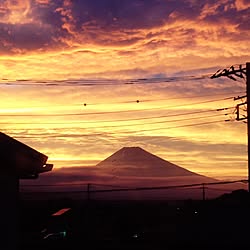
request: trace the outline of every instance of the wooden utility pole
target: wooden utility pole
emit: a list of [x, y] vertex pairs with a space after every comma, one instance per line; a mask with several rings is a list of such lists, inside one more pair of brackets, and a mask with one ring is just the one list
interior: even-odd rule
[[90, 185], [92, 184], [88, 183], [87, 186], [87, 201], [90, 201]]
[[248, 191], [250, 194], [250, 117], [250, 112], [248, 107], [250, 107], [249, 104], [250, 106], [250, 62], [247, 62], [246, 65], [246, 84], [247, 102], [247, 122], [248, 144]]
[[[239, 105], [237, 105], [237, 116], [236, 120], [238, 120], [238, 121], [247, 119], [247, 134], [248, 154], [248, 191], [250, 194], [250, 111], [248, 107], [249, 107], [250, 103], [250, 62], [246, 62], [246, 68], [241, 65], [239, 65], [238, 69], [233, 66], [232, 66], [228, 69], [218, 70], [215, 74], [210, 77], [211, 79], [216, 78], [218, 78], [222, 76], [225, 76], [235, 81], [238, 80], [235, 78], [243, 78], [243, 80], [246, 76], [246, 97], [246, 103], [243, 103]], [[247, 117], [243, 118], [239, 118], [239, 106], [246, 104], [247, 106]], [[237, 100], [238, 98], [234, 99]]]
[[202, 183], [202, 198], [204, 202], [206, 200], [205, 191], [205, 185], [206, 184]]

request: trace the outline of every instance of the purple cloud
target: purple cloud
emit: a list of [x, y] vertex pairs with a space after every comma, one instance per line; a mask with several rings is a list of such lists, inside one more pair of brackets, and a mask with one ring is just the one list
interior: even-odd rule
[[[25, 23], [11, 23], [11, 15], [12, 11], [17, 11], [7, 7], [5, 0], [0, 6], [0, 13], [4, 21], [0, 22], [1, 44], [1, 53], [15, 53], [19, 51], [47, 50], [52, 49], [71, 46], [70, 44], [75, 42], [83, 44], [87, 42], [92, 44], [113, 45], [117, 45], [121, 46], [134, 44], [149, 37], [151, 33], [150, 29], [162, 27], [178, 22], [195, 21], [210, 24], [229, 23], [237, 26], [239, 31], [242, 30], [247, 31], [249, 26], [249, 7], [238, 9], [235, 0], [221, 1], [208, 0], [200, 2], [196, 2], [188, 0], [166, 0], [124, 0], [120, 1], [112, 0], [107, 1], [97, 0], [93, 1], [87, 0], [65, 1], [62, 0], [58, 1], [31, 1], [29, 11], [26, 15], [33, 22]], [[190, 36], [195, 34], [195, 28], [191, 26], [188, 30], [184, 28], [183, 32]], [[138, 35], [138, 30], [145, 30], [145, 36]], [[9, 16], [10, 22], [5, 21]], [[245, 0], [246, 7], [248, 2]], [[157, 34], [152, 35], [157, 37]]]

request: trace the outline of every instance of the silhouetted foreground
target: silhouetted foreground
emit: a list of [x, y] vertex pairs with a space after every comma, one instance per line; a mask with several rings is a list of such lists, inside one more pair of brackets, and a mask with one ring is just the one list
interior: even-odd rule
[[[73, 249], [150, 249], [154, 250], [161, 249], [249, 249], [249, 231], [247, 228], [249, 222], [250, 204], [248, 192], [243, 190], [238, 190], [217, 199], [208, 201], [194, 201], [190, 200], [178, 202], [156, 201], [121, 201], [117, 202], [107, 201], [91, 201], [87, 202], [67, 200], [49, 201], [26, 201], [21, 203], [21, 209], [20, 213], [21, 245], [21, 250], [34, 249]], [[71, 208], [60, 211], [58, 216], [51, 215], [63, 208]]]

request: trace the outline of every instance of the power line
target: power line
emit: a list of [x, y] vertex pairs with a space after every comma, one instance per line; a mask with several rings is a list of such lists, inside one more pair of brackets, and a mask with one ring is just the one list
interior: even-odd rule
[[[212, 94], [196, 95], [179, 97], [171, 97], [152, 99], [142, 99], [138, 98], [137, 100], [124, 101], [116, 102], [118, 101], [112, 102], [107, 102], [109, 103], [104, 102], [98, 103], [89, 103], [86, 101], [87, 102], [68, 104], [69, 105], [55, 104], [53, 102], [53, 107], [61, 107], [80, 106], [91, 106], [100, 105], [119, 104], [127, 104], [140, 103], [151, 102], [171, 100], [180, 100], [197, 98], [213, 96], [219, 96], [234, 95], [238, 95], [245, 94], [245, 92], [241, 92], [237, 92], [217, 93]], [[28, 107], [22, 107], [18, 106], [20, 107], [5, 107], [5, 109], [17, 109], [15, 108], [23, 109], [30, 108], [30, 106]], [[51, 107], [51, 105], [45, 105], [43, 106], [32, 106], [32, 108], [43, 109], [41, 108]], [[234, 97], [229, 97], [230, 99]]]
[[224, 189], [220, 189], [216, 188], [206, 187], [206, 190], [211, 190], [220, 191], [224, 191], [224, 192], [228, 190]]
[[[222, 115], [209, 115], [207, 116], [202, 116], [189, 118], [179, 119], [170, 120], [160, 121], [151, 122], [143, 123], [138, 123], [118, 125], [111, 125], [97, 126], [85, 128], [79, 127], [65, 127], [65, 129], [77, 129], [75, 128], [82, 129], [97, 129], [108, 128], [123, 127], [138, 126], [151, 125], [158, 124], [175, 122], [179, 122], [197, 119], [203, 119], [205, 118], [218, 117]], [[189, 126], [202, 125], [207, 123], [199, 123], [197, 124], [191, 124], [183, 125], [172, 127], [168, 127], [168, 129], [173, 128], [185, 126]], [[174, 114], [176, 115], [171, 115], [161, 116], [155, 117], [153, 118], [166, 118], [176, 116], [185, 115], [183, 114]], [[135, 120], [139, 120], [152, 119], [153, 117], [148, 117], [144, 118], [138, 119], [133, 119], [121, 120], [127, 122]], [[9, 129], [13, 131], [16, 130], [22, 130], [26, 128], [21, 128], [19, 129]], [[109, 121], [105, 121], [107, 122], [111, 122], [120, 121], [118, 120], [113, 120]], [[32, 128], [32, 130], [38, 130], [41, 128]], [[39, 123], [27, 123], [30, 124], [41, 124]], [[52, 123], [40, 123], [43, 124], [54, 124]], [[66, 125], [68, 124], [67, 123], [58, 123], [61, 124]], [[224, 108], [221, 110], [226, 110], [229, 108]], [[195, 114], [199, 112], [197, 112], [192, 112], [192, 114]], [[55, 129], [63, 129], [61, 128], [52, 128]], [[95, 124], [97, 123], [99, 122], [95, 122]], [[69, 124], [73, 124], [72, 123], [68, 123]], [[0, 124], [4, 124], [2, 123], [0, 123]], [[226, 115], [228, 114], [223, 114]], [[82, 122], [77, 122], [80, 123]], [[16, 122], [15, 125], [17, 124]]]
[[77, 116], [96, 115], [110, 114], [114, 114], [119, 113], [117, 114], [123, 113], [138, 112], [147, 111], [158, 110], [162, 110], [172, 108], [177, 108], [186, 106], [190, 106], [208, 103], [215, 102], [219, 101], [232, 99], [234, 97], [229, 97], [227, 98], [210, 100], [199, 102], [192, 103], [179, 105], [165, 106], [153, 108], [143, 109], [127, 110], [111, 111], [99, 112], [79, 113], [68, 113], [60, 114], [62, 113], [52, 114], [0, 114], [0, 116], [5, 117], [47, 117], [54, 116], [52, 117], [59, 116]]
[[[204, 186], [219, 185], [223, 185], [237, 183], [248, 183], [248, 180], [242, 179], [243, 180], [225, 181], [216, 182], [200, 183], [190, 184], [176, 185], [166, 186], [146, 187], [134, 187], [130, 188], [124, 187], [126, 188], [110, 189], [103, 189], [93, 190], [89, 190], [89, 192], [103, 192], [130, 191], [134, 191], [153, 190], [171, 189], [182, 188], [197, 187]], [[56, 184], [42, 184], [44, 185], [39, 185], [44, 187], [59, 186]], [[88, 192], [86, 191], [67, 191], [70, 192]], [[91, 185], [91, 183], [87, 183], [84, 185]], [[32, 185], [25, 185], [28, 186], [32, 187]], [[99, 184], [92, 184], [94, 185], [98, 185]], [[100, 183], [99, 185], [102, 186]], [[67, 184], [70, 185], [72, 184]]]
[[58, 87], [62, 86], [77, 87], [88, 87], [95, 86], [93, 87], [102, 86], [116, 86], [129, 84], [142, 85], [150, 84], [154, 83], [165, 83], [181, 81], [192, 81], [205, 79], [209, 79], [209, 74], [205, 75], [201, 75], [197, 76], [191, 75], [180, 76], [176, 76], [160, 78], [151, 78], [129, 79], [75, 79], [66, 79], [58, 81], [59, 80], [48, 80], [42, 81], [31, 79], [5, 79], [1, 81], [1, 85], [16, 86], [35, 86], [54, 87], [54, 86]]
[[[137, 131], [133, 131], [134, 133], [137, 132], [149, 132], [153, 131], [162, 130], [174, 129], [186, 127], [198, 126], [212, 124], [225, 122], [225, 120], [221, 120], [219, 121], [203, 122], [204, 123], [189, 124], [176, 126], [168, 127], [159, 128], [145, 129]], [[124, 131], [119, 133], [125, 134], [124, 133], [128, 134], [126, 133], [133, 133], [130, 131]]]
[[79, 184], [73, 183], [63, 183], [65, 184], [59, 183], [61, 184], [20, 184], [22, 188], [23, 187], [27, 187], [25, 186], [32, 187], [53, 187], [68, 186], [66, 185], [73, 186], [82, 186], [86, 185], [87, 186], [86, 182], [85, 184], [80, 183], [82, 184], [77, 183]]
[[[88, 129], [94, 129], [109, 128], [124, 127], [137, 126], [141, 126], [158, 124], [175, 122], [179, 122], [192, 120], [209, 118], [216, 117], [220, 117], [221, 115], [222, 114], [213, 115], [196, 117], [180, 119], [169, 120], [150, 122], [138, 123], [114, 125], [108, 125], [100, 126], [88, 127]], [[24, 123], [27, 124], [31, 125], [48, 124], [54, 124], [52, 123]], [[81, 127], [64, 127], [68, 129], [74, 128], [85, 129]], [[56, 123], [59, 124], [68, 125], [72, 125], [72, 123]], [[16, 128], [11, 130], [22, 130], [26, 128], [21, 127], [23, 128], [18, 129]], [[32, 130], [39, 129], [41, 128], [32, 128]], [[60, 129], [62, 128], [57, 128], [53, 127], [53, 129]], [[130, 120], [126, 120], [127, 123]], [[113, 123], [115, 121], [109, 121]], [[82, 122], [78, 122], [78, 124], [80, 123]], [[15, 125], [17, 124], [16, 122]], [[2, 124], [1, 122], [0, 124]]]
[[[169, 97], [162, 99], [164, 98], [152, 99], [142, 99], [138, 98], [137, 100], [130, 101], [118, 102], [100, 103], [91, 103], [85, 102], [86, 106], [91, 105], [100, 105], [117, 104], [121, 104], [136, 103], [153, 102], [158, 101], [175, 100], [191, 99], [196, 98], [206, 97], [213, 96], [217, 96], [232, 95], [241, 94], [246, 92], [231, 92], [229, 93], [223, 93], [200, 95], [187, 96], [181, 97]], [[233, 98], [234, 97], [229, 97], [229, 99]]]
[[61, 184], [20, 184], [22, 188], [23, 187], [60, 187], [75, 186], [79, 187], [77, 186], [84, 187], [90, 185], [93, 187], [96, 186], [106, 187], [121, 188], [127, 188], [127, 186], [113, 185], [93, 183], [63, 183], [65, 184], [59, 183]]
[[[112, 189], [113, 193], [115, 191], [130, 191], [155, 190], [170, 189], [183, 188], [199, 186], [204, 185], [208, 186], [211, 185], [222, 185], [235, 183], [239, 182], [244, 183], [249, 182], [246, 180], [236, 180], [238, 181], [233, 181], [215, 182], [208, 183], [190, 184], [179, 185], [167, 186], [149, 187], [139, 187], [135, 188], [117, 189]], [[91, 190], [91, 192], [108, 192], [112, 190], [110, 190]]]
[[[128, 131], [112, 131], [108, 132], [110, 135], [119, 133], [120, 134], [127, 134], [136, 133], [147, 132], [163, 130], [167, 130], [181, 128], [187, 127], [200, 126], [204, 125], [220, 123], [225, 122], [225, 120], [221, 120], [219, 121], [215, 121], [199, 123], [188, 124], [176, 126], [168, 127], [154, 128], [148, 129], [144, 129]], [[66, 138], [72, 137], [76, 138], [77, 137], [83, 137], [83, 134], [81, 133], [77, 134], [75, 133], [71, 134], [69, 133], [65, 134], [59, 133], [61, 134], [51, 135], [47, 135], [50, 133], [46, 133], [46, 135], [43, 135], [43, 138], [61, 138], [68, 137]], [[30, 134], [27, 136], [23, 136], [25, 135], [19, 136], [14, 136], [17, 138], [37, 138], [33, 136], [35, 135]], [[101, 132], [93, 134], [93, 132], [89, 133], [91, 133], [86, 136], [90, 136], [103, 135]], [[40, 139], [41, 135], [39, 135], [39, 137]], [[16, 131], [14, 128], [13, 131]], [[12, 130], [10, 129], [9, 129], [10, 131]]]
[[[156, 119], [172, 117], [179, 116], [194, 115], [204, 113], [216, 112], [220, 111], [224, 111], [232, 109], [235, 109], [235, 107], [225, 107], [227, 108], [209, 110], [195, 111], [182, 113], [176, 114], [172, 114], [156, 116], [142, 117], [138, 118], [118, 119], [108, 120], [88, 121], [71, 121], [70, 124], [90, 124], [95, 123], [93, 124], [100, 123], [105, 123], [122, 122], [135, 121], [152, 119]], [[53, 124], [66, 124], [68, 123], [62, 122], [36, 122], [38, 123], [30, 122], [15, 122], [15, 124], [48, 124], [46, 125]], [[9, 125], [11, 123], [7, 122], [0, 122], [0, 124], [4, 125], [5, 124]]]

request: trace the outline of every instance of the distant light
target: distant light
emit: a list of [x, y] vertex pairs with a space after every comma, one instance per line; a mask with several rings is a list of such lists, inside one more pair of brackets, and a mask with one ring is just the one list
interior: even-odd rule
[[70, 210], [72, 208], [65, 208], [61, 209], [56, 212], [51, 215], [53, 216], [59, 216]]
[[134, 238], [138, 238], [138, 234], [134, 234], [133, 237]]
[[47, 235], [42, 238], [45, 239], [46, 239], [54, 235], [53, 233], [49, 233], [51, 234], [47, 234]]
[[60, 238], [62, 235], [63, 238], [66, 237], [66, 233], [67, 235], [66, 231], [61, 231], [63, 232], [51, 233], [50, 233], [44, 236], [43, 239], [48, 239], [52, 237], [53, 239], [53, 237], [58, 238]]
[[64, 237], [66, 237], [66, 233], [67, 235], [66, 231], [61, 232], [59, 233]]
[[193, 213], [198, 214], [198, 212], [196, 211]]

